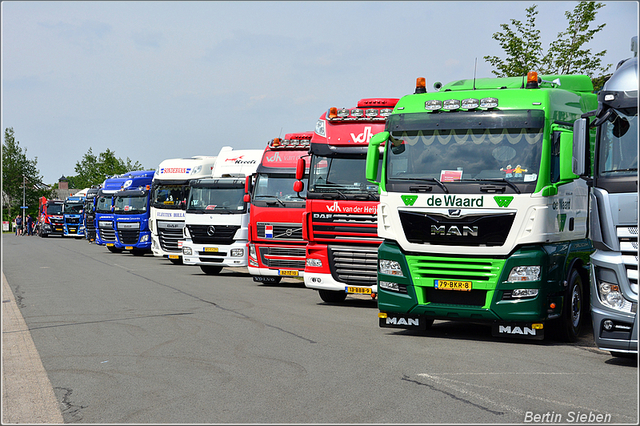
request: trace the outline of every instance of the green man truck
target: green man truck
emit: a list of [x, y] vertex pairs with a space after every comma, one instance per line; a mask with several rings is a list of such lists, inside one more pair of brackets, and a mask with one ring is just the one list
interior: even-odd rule
[[[378, 251], [378, 292], [379, 326], [426, 330], [436, 319], [491, 323], [493, 335], [542, 340], [547, 331], [567, 341], [576, 341], [588, 308], [589, 257], [594, 248], [587, 238], [588, 192], [587, 183], [572, 172], [573, 123], [584, 113], [595, 108], [597, 103], [590, 77], [582, 75], [541, 75], [531, 72], [521, 77], [468, 79], [433, 85], [438, 91], [427, 93], [424, 78], [419, 78], [415, 93], [405, 96], [397, 103], [382, 132], [375, 135], [368, 145], [366, 179], [379, 185], [378, 236], [384, 240]], [[381, 152], [384, 160], [378, 165]]]

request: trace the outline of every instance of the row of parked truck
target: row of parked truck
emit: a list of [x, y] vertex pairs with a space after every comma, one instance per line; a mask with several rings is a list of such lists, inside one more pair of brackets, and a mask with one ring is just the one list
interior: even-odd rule
[[[206, 274], [217, 274], [225, 267], [247, 267], [255, 281], [277, 283], [284, 277], [299, 277], [327, 303], [339, 303], [354, 294], [377, 297], [380, 327], [426, 329], [437, 319], [492, 323], [495, 336], [543, 339], [547, 332], [575, 342], [590, 308], [596, 345], [616, 355], [637, 352], [638, 249], [637, 244], [637, 44], [633, 40], [634, 57], [620, 63], [616, 72], [597, 96], [588, 75], [563, 75], [473, 79], [433, 85], [437, 90], [428, 93], [424, 79], [418, 79], [415, 93], [399, 98], [365, 98], [351, 108], [330, 108], [319, 117], [314, 131], [290, 134], [270, 140], [265, 149], [236, 150], [225, 145], [216, 156], [167, 159], [154, 170], [128, 173], [107, 178], [100, 188], [86, 189], [84, 196], [84, 227], [72, 228], [73, 196], [64, 202], [62, 226], [50, 215], [50, 234], [82, 235], [113, 252], [152, 253], [178, 264], [197, 266]], [[60, 209], [60, 201], [46, 201], [46, 213]]]

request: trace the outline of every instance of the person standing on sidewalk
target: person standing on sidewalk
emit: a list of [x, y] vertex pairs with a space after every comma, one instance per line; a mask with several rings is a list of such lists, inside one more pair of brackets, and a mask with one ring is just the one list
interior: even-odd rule
[[18, 215], [15, 222], [16, 224], [16, 235], [18, 236], [22, 235], [22, 217], [19, 215]]

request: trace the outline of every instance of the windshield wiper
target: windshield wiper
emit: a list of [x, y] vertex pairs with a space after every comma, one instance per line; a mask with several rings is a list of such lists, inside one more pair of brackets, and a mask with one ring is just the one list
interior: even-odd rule
[[634, 171], [638, 171], [638, 169], [636, 168], [628, 168], [624, 169], [621, 169], [607, 170], [600, 173], [606, 173], [623, 172]]
[[517, 186], [505, 178], [488, 178], [478, 179], [472, 178], [468, 178], [466, 179], [462, 179], [459, 181], [465, 181], [486, 182], [504, 182], [508, 184], [517, 194], [521, 194], [521, 192]]

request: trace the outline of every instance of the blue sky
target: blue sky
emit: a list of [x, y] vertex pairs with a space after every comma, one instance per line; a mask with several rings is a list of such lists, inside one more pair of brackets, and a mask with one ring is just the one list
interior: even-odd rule
[[[279, 2], [221, 2], [2, 1], [2, 130], [10, 126], [30, 159], [35, 158], [44, 182], [53, 185], [61, 176], [76, 175], [74, 167], [90, 149], [96, 155], [110, 148], [118, 158], [134, 160], [153, 170], [163, 159], [199, 155], [216, 155], [225, 144], [238, 149], [263, 148], [270, 139], [292, 132], [312, 131], [319, 116], [330, 107], [353, 107], [362, 98], [400, 97], [413, 92], [416, 77], [426, 77], [429, 92], [434, 82], [472, 78], [477, 57], [477, 77], [491, 77], [491, 67], [482, 57], [505, 54], [491, 35], [513, 19], [526, 22], [525, 9], [537, 3], [536, 28], [540, 30], [544, 50], [568, 24], [563, 12], [572, 10], [578, 2], [556, 1], [439, 2], [435, 1]], [[607, 25], [587, 47], [594, 53], [607, 49], [604, 65], [630, 57], [630, 38], [638, 33], [638, 3], [634, 1], [605, 2], [594, 23]]]

